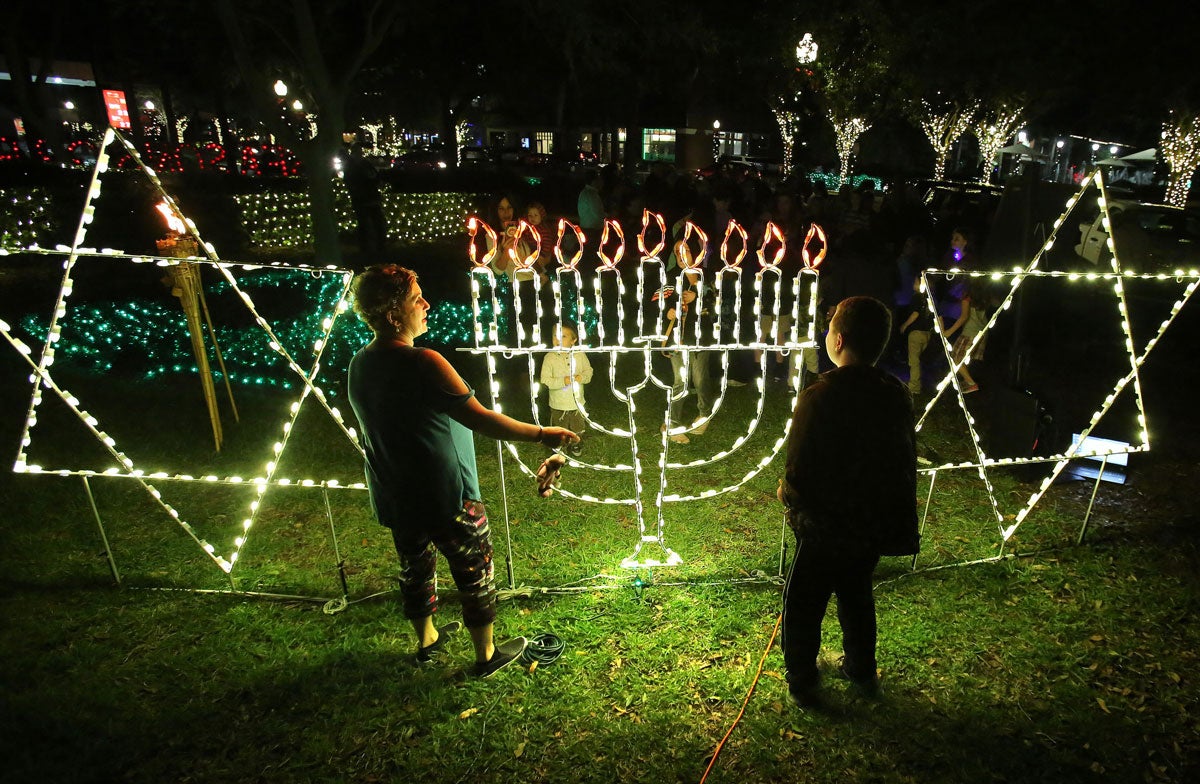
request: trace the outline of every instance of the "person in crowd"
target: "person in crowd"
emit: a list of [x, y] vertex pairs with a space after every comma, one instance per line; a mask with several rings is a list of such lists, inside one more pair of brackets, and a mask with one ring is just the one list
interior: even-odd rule
[[597, 263], [596, 251], [599, 247], [604, 223], [607, 214], [603, 198], [599, 190], [600, 174], [598, 170], [588, 168], [583, 175], [583, 185], [577, 197], [578, 224], [585, 234], [586, 241], [580, 269], [588, 269]]
[[499, 275], [511, 276], [512, 261], [508, 250], [516, 248], [518, 202], [512, 194], [504, 193], [499, 196], [495, 202], [493, 209], [492, 224], [499, 235], [499, 252], [492, 258], [491, 265], [494, 272]]
[[[783, 282], [780, 288], [779, 319], [774, 318], [774, 278], [765, 277], [762, 292], [762, 309], [759, 319], [762, 338], [769, 342], [773, 340], [778, 344], [786, 343], [792, 327], [792, 312], [795, 300], [790, 283], [803, 266], [803, 244], [809, 226], [800, 210], [796, 208], [792, 194], [782, 190], [776, 195], [772, 209], [760, 217], [760, 222], [752, 236], [762, 237], [767, 219], [776, 224], [782, 231], [786, 244], [786, 252], [778, 267], [783, 271]], [[793, 352], [790, 357], [785, 357], [782, 352], [774, 352], [774, 369], [768, 368], [768, 372], [777, 381], [787, 381], [789, 386], [793, 385], [798, 366], [799, 352]], [[761, 362], [762, 350], [755, 348], [753, 355], [756, 366]]]
[[567, 451], [577, 458], [582, 452], [582, 436], [587, 427], [579, 406], [584, 402], [585, 385], [592, 381], [593, 371], [586, 353], [569, 351], [576, 345], [578, 339], [575, 327], [568, 323], [557, 324], [554, 345], [561, 350], [547, 353], [541, 369], [541, 382], [549, 391], [549, 404], [551, 411], [551, 423], [568, 429], [580, 437], [579, 441], [567, 447]]
[[360, 254], [365, 258], [378, 256], [384, 249], [387, 239], [386, 226], [382, 206], [378, 172], [373, 164], [364, 157], [362, 143], [355, 143], [343, 158], [343, 176], [356, 218]]
[[911, 294], [908, 303], [900, 313], [901, 323], [898, 331], [906, 346], [909, 371], [908, 389], [914, 397], [922, 392], [922, 370], [921, 357], [928, 345], [933, 327], [933, 316], [930, 312], [923, 291], [922, 277], [915, 276], [910, 287]]
[[557, 226], [554, 220], [550, 218], [545, 207], [541, 202], [532, 201], [526, 209], [526, 222], [538, 232], [540, 239], [538, 266], [543, 271], [552, 270], [555, 265], [554, 251], [557, 240]]
[[924, 237], [916, 234], [908, 237], [905, 242], [902, 251], [896, 260], [897, 286], [893, 295], [893, 302], [897, 315], [905, 311], [914, 298], [913, 280], [924, 267], [927, 261], [928, 250]]
[[919, 538], [916, 504], [916, 455], [912, 397], [898, 379], [874, 366], [888, 342], [891, 330], [891, 309], [879, 299], [854, 296], [838, 303], [824, 344], [835, 367], [799, 394], [788, 437], [786, 469], [777, 491], [796, 537], [796, 549], [783, 592], [783, 649], [790, 700], [801, 709], [821, 706], [819, 662], [821, 626], [831, 595], [835, 595], [845, 654], [839, 670], [863, 696], [876, 697], [880, 694], [876, 655], [877, 624], [871, 578], [881, 556], [917, 553]]
[[[403, 611], [417, 635], [417, 662], [430, 663], [440, 656], [446, 638], [466, 624], [475, 652], [474, 675], [487, 678], [522, 655], [527, 643], [522, 636], [497, 644], [492, 637], [497, 608], [493, 558], [486, 509], [481, 502], [472, 431], [495, 439], [535, 442], [557, 450], [578, 440], [574, 433], [560, 426], [542, 427], [515, 420], [481, 405], [470, 388], [443, 356], [435, 351], [413, 345], [426, 331], [429, 302], [424, 299], [415, 273], [397, 264], [373, 265], [355, 277], [352, 293], [355, 311], [375, 335], [349, 362], [348, 398], [360, 425], [366, 460], [365, 472], [373, 510], [379, 522], [391, 531], [400, 562]], [[444, 555], [461, 596], [463, 620], [436, 626], [433, 619], [438, 608], [435, 577], [437, 551]], [[553, 473], [544, 464], [542, 474]]]
[[[712, 415], [715, 395], [714, 383], [709, 371], [710, 351], [691, 351], [687, 359], [687, 369], [683, 351], [672, 348], [679, 344], [683, 346], [712, 345], [714, 314], [707, 298], [698, 299], [699, 280], [695, 276], [684, 274], [682, 278], [680, 292], [665, 295], [674, 299], [666, 314], [667, 326], [663, 344], [672, 364], [673, 384], [671, 392], [670, 416], [672, 427], [678, 427], [687, 421], [680, 416], [682, 397], [686, 394], [690, 381], [696, 393], [698, 411], [689, 432], [699, 436], [707, 430], [708, 418]], [[669, 437], [676, 443], [689, 443], [690, 439], [682, 432]]]
[[[959, 275], [945, 281], [944, 291], [939, 301], [939, 315], [945, 340], [953, 341], [951, 357], [956, 362], [962, 361], [974, 337], [983, 326], [977, 313], [972, 319], [972, 302], [970, 281], [965, 275]], [[948, 268], [974, 269], [975, 258], [969, 230], [957, 227], [952, 233], [950, 247], [942, 261]], [[971, 394], [980, 390], [965, 362], [959, 367], [958, 374], [961, 380], [963, 394]]]
[[949, 247], [945, 253], [942, 260], [943, 268], [956, 268], [968, 270], [973, 270], [977, 267], [976, 251], [973, 231], [965, 226], [959, 226], [954, 228], [951, 234]]

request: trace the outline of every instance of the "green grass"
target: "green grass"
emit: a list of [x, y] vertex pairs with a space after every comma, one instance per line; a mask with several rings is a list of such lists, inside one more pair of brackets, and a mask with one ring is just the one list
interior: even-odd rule
[[[628, 572], [616, 567], [637, 540], [636, 523], [628, 507], [582, 505], [561, 497], [540, 501], [506, 461], [511, 554], [507, 549], [494, 446], [480, 441], [479, 459], [501, 570], [511, 561], [517, 588], [501, 602], [498, 635], [557, 633], [568, 645], [561, 659], [533, 670], [513, 668], [484, 683], [465, 677], [471, 648], [464, 634], [450, 640], [444, 666], [418, 670], [412, 661], [413, 637], [394, 594], [398, 565], [387, 534], [371, 520], [365, 494], [342, 490], [328, 494], [352, 603], [343, 613], [325, 614], [320, 601], [279, 601], [176, 589], [227, 590], [230, 582], [140, 488], [127, 480], [93, 479], [91, 487], [124, 580], [115, 588], [80, 479], [2, 473], [0, 543], [0, 734], [7, 750], [0, 780], [74, 782], [698, 781], [717, 742], [736, 717], [781, 608], [778, 584], [732, 580], [778, 572], [781, 517], [773, 495], [778, 463], [735, 493], [666, 510], [667, 541], [686, 561], [682, 567]], [[862, 702], [828, 677], [829, 711], [803, 714], [787, 706], [777, 644], [741, 721], [710, 774], [710, 782], [776, 781], [1005, 782], [1193, 781], [1200, 770], [1197, 669], [1196, 517], [1177, 489], [1195, 483], [1194, 458], [1170, 451], [1150, 454], [1130, 486], [1102, 486], [1087, 544], [1072, 547], [1092, 486], [1056, 484], [1004, 551], [1032, 555], [966, 566], [950, 565], [998, 554], [997, 521], [972, 472], [939, 474], [918, 567], [947, 567], [913, 574], [909, 559], [886, 559], [877, 574], [883, 702]], [[245, 426], [230, 429], [228, 447], [216, 458], [204, 444], [205, 422], [177, 400], [196, 393], [181, 381], [175, 401], [156, 401], [155, 389], [117, 378], [111, 389], [81, 376], [68, 386], [104, 407], [123, 446], [184, 469], [211, 460], [223, 472], [253, 475], [278, 431], [287, 397], [268, 390], [244, 394]], [[321, 492], [281, 487], [270, 492], [234, 575], [241, 590], [325, 597], [340, 596], [338, 561]], [[206, 538], [227, 545], [246, 513], [246, 489], [162, 482], [160, 488]], [[360, 469], [322, 419], [303, 414], [286, 470], [296, 476], [318, 467], [356, 478]], [[23, 365], [5, 348], [0, 365], [0, 442], [15, 445], [27, 399]], [[34, 449], [47, 464], [94, 459], [87, 443], [64, 436], [71, 419], [46, 409]], [[675, 455], [688, 460], [741, 431], [749, 415], [751, 388], [730, 391], [726, 416]], [[736, 456], [706, 469], [678, 470], [683, 485], [734, 482], [754, 460]], [[949, 459], [962, 444], [952, 408], [935, 416], [923, 443]], [[629, 493], [627, 476], [594, 476], [574, 467], [566, 484], [601, 496]], [[1018, 476], [998, 472], [993, 480], [1005, 511], [1018, 509], [1032, 489]], [[620, 440], [592, 434], [584, 459], [615, 459], [628, 451]], [[787, 408], [769, 404], [754, 451], [773, 441]], [[823, 662], [832, 670], [841, 647], [833, 613], [826, 621]], [[595, 382], [588, 394], [599, 415], [617, 422], [622, 412]], [[657, 416], [647, 404], [639, 423], [648, 447], [657, 439]], [[447, 617], [458, 615], [452, 591], [443, 600]], [[533, 446], [520, 446], [527, 463], [540, 458]]]

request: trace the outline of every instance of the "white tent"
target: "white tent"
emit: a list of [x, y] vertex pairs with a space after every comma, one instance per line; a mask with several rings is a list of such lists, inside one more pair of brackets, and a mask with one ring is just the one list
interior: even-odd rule
[[1034, 152], [1030, 146], [1021, 143], [1017, 143], [997, 150], [997, 157], [1007, 154], [1032, 158], [1038, 156], [1038, 153]]
[[1124, 156], [1120, 159], [1131, 163], [1146, 162], [1154, 163], [1157, 159], [1157, 152], [1156, 148], [1149, 148], [1139, 152]]
[[1120, 158], [1108, 157], [1097, 162], [1098, 167], [1099, 166], [1132, 167], [1134, 164]]

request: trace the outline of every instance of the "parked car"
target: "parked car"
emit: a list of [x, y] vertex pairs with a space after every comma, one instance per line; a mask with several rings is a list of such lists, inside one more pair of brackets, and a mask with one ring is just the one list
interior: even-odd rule
[[461, 160], [463, 165], [491, 165], [494, 161], [492, 151], [487, 148], [479, 146], [464, 146], [461, 150]]
[[1003, 193], [1003, 187], [974, 182], [922, 180], [917, 182], [917, 187], [922, 194], [922, 201], [935, 218], [945, 209], [952, 209], [955, 201], [985, 215], [996, 207]]
[[393, 168], [403, 170], [443, 170], [449, 167], [448, 156], [453, 153], [436, 147], [427, 148], [416, 148], [405, 152], [393, 159], [392, 164]]
[[[1200, 266], [1200, 212], [1166, 205], [1124, 200], [1111, 200], [1108, 205], [1111, 234], [1123, 267], [1140, 272], [1171, 271], [1178, 268], [1191, 269]], [[1079, 223], [1080, 239], [1074, 250], [1077, 255], [1094, 264], [1107, 265], [1112, 257], [1107, 245], [1110, 234], [1104, 227], [1104, 214], [1098, 211], [1094, 217], [1089, 216]]]
[[723, 158], [697, 170], [696, 175], [705, 179], [715, 176], [720, 176], [739, 181], [748, 178], [755, 178], [760, 176], [762, 170], [749, 163]]

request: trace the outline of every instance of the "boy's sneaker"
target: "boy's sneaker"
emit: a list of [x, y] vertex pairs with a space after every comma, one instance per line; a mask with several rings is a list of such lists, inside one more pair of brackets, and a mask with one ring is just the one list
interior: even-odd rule
[[461, 629], [463, 624], [459, 621], [452, 621], [436, 628], [439, 634], [438, 639], [430, 645], [425, 647], [419, 647], [416, 656], [416, 661], [420, 664], [428, 664], [433, 662], [439, 655], [443, 649], [444, 643], [448, 636]]
[[867, 678], [858, 678], [851, 675], [846, 669], [843, 662], [838, 669], [839, 676], [850, 682], [851, 689], [863, 698], [871, 700], [879, 700], [883, 695], [878, 677], [873, 674]]
[[700, 435], [704, 434], [708, 426], [709, 422], [705, 420], [702, 417], [695, 420], [691, 429], [690, 432], [696, 435]]
[[491, 659], [485, 662], [476, 662], [473, 668], [473, 675], [480, 678], [488, 678], [520, 657], [527, 647], [528, 641], [525, 637], [517, 637], [495, 646]]
[[789, 687], [788, 694], [788, 700], [794, 706], [802, 710], [814, 710], [819, 709], [824, 706], [819, 686], [815, 686], [810, 688], [794, 690]]

